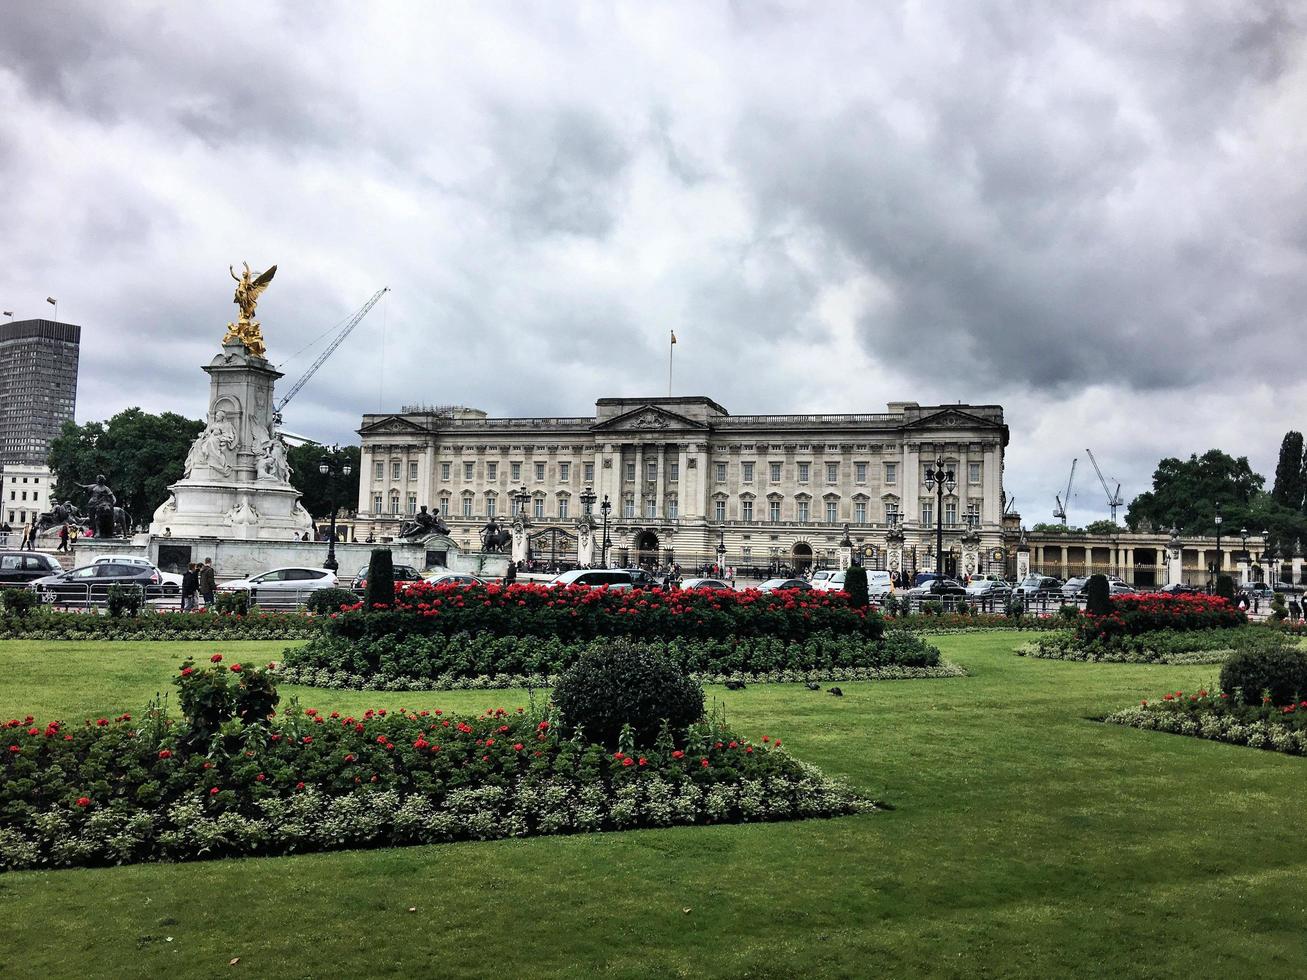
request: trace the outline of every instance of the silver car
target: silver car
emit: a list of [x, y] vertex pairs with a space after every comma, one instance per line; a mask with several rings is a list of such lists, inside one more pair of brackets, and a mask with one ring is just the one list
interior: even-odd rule
[[279, 599], [286, 601], [305, 593], [322, 589], [339, 587], [336, 574], [327, 569], [302, 567], [285, 567], [275, 569], [243, 579], [232, 580], [218, 584], [218, 589], [226, 591], [248, 591], [251, 601], [256, 601], [261, 597], [275, 601]]

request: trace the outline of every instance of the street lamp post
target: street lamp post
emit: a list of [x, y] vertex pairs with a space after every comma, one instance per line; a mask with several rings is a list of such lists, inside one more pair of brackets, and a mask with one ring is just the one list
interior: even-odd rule
[[600, 505], [600, 509], [603, 520], [603, 534], [601, 542], [601, 567], [606, 568], [608, 567], [607, 553], [610, 546], [610, 541], [608, 533], [608, 518], [612, 505], [607, 494], [605, 494]]
[[932, 468], [927, 471], [925, 483], [928, 491], [934, 490], [937, 497], [936, 519], [937, 531], [935, 548], [936, 562], [935, 571], [938, 577], [943, 578], [942, 562], [943, 556], [943, 497], [946, 486], [949, 493], [953, 493], [957, 486], [954, 471], [946, 468], [942, 458], [937, 458]]
[[[319, 464], [319, 473], [328, 479], [328, 498], [330, 513], [329, 548], [327, 558], [323, 565], [325, 569], [336, 572], [339, 568], [335, 553], [337, 505], [334, 492], [331, 487], [331, 478], [335, 475], [329, 457], [323, 456]], [[341, 467], [341, 474], [347, 477], [352, 473], [352, 465], [346, 461]]]
[[724, 574], [724, 561], [726, 552], [726, 548], [724, 542], [724, 529], [719, 529], [719, 541], [716, 549], [717, 559], [717, 571], [719, 576]]
[[1221, 505], [1218, 500], [1215, 504], [1215, 513], [1214, 520], [1216, 531], [1216, 552], [1217, 550], [1215, 578], [1212, 583], [1214, 588], [1215, 581], [1219, 580], [1223, 570], [1223, 557], [1221, 549], [1221, 531], [1223, 520], [1221, 512]]

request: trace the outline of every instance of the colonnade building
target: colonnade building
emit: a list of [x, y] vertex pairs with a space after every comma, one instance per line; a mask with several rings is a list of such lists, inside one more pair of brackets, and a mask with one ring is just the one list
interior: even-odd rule
[[[937, 518], [943, 513], [945, 569], [956, 566], [965, 549], [984, 571], [989, 562], [1003, 569], [1003, 460], [1009, 434], [1000, 405], [890, 403], [884, 413], [857, 414], [734, 415], [708, 397], [599, 398], [593, 417], [492, 418], [472, 407], [420, 408], [364, 416], [361, 427], [362, 459], [356, 537], [370, 532], [383, 541], [423, 505], [437, 508], [461, 549], [477, 550], [481, 530], [491, 518], [503, 527], [524, 511], [533, 558], [565, 565], [577, 559], [577, 528], [592, 490], [594, 526], [603, 527], [600, 502], [608, 500], [609, 565], [681, 565], [684, 569], [715, 561], [722, 547], [726, 564], [765, 571], [835, 563], [847, 523], [851, 541], [869, 567], [891, 567], [900, 554], [904, 567], [933, 568]], [[927, 486], [927, 472], [939, 458], [954, 473], [955, 485], [941, 498]]]

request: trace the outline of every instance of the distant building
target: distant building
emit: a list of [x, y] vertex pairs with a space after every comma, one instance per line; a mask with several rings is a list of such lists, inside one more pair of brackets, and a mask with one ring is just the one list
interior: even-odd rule
[[[437, 506], [460, 547], [476, 550], [480, 528], [492, 517], [504, 525], [525, 508], [533, 557], [560, 562], [576, 554], [576, 527], [586, 490], [609, 501], [610, 562], [617, 564], [680, 564], [688, 568], [716, 560], [719, 546], [726, 564], [764, 570], [836, 564], [844, 524], [866, 565], [884, 569], [891, 537], [897, 534], [906, 571], [933, 566], [937, 518], [943, 516], [945, 569], [953, 570], [969, 529], [978, 541], [982, 571], [1004, 569], [1002, 469], [1008, 434], [1001, 406], [890, 404], [886, 412], [850, 414], [734, 415], [707, 397], [599, 398], [594, 416], [492, 419], [480, 410], [456, 407], [406, 409], [394, 414], [368, 414], [361, 420], [362, 464], [356, 533], [389, 536], [421, 505]], [[939, 457], [957, 477], [936, 514], [937, 495], [926, 487], [925, 469]]]
[[0, 513], [5, 521], [14, 529], [29, 521], [35, 519], [51, 508], [51, 495], [54, 480], [48, 467], [42, 464], [7, 463], [0, 467]]
[[50, 444], [65, 422], [74, 419], [79, 365], [80, 326], [41, 319], [0, 323], [0, 464], [30, 464], [43, 465], [47, 462]]

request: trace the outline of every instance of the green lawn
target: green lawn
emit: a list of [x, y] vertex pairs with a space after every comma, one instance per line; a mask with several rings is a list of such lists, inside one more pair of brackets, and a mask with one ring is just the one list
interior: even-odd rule
[[[206, 976], [239, 969], [262, 976], [485, 975], [573, 976], [1028, 975], [1307, 975], [1307, 852], [1303, 839], [1307, 759], [1101, 724], [1087, 720], [1134, 700], [1213, 681], [1218, 668], [1081, 664], [1014, 657], [1019, 634], [940, 637], [941, 649], [973, 674], [959, 679], [844, 684], [841, 699], [791, 686], [712, 689], [741, 733], [779, 735], [792, 752], [897, 807], [893, 811], [828, 821], [668, 830], [160, 866], [0, 875], [0, 965], [12, 976]], [[70, 720], [139, 707], [172, 677], [182, 645], [8, 642], [0, 643], [0, 718], [27, 713]], [[308, 706], [357, 710], [370, 705], [474, 709], [523, 703], [520, 691], [380, 696], [286, 688]], [[282, 643], [192, 644], [196, 651], [262, 661], [277, 655]]]

